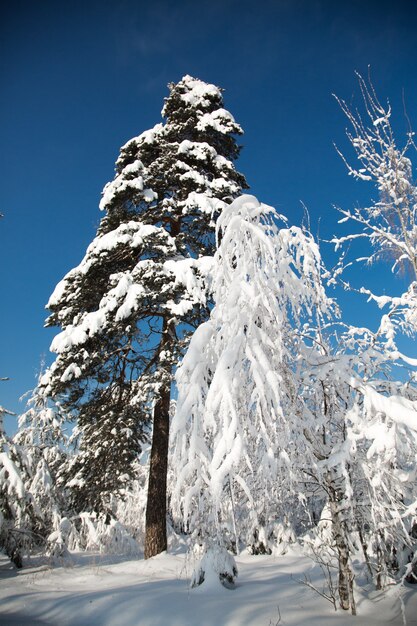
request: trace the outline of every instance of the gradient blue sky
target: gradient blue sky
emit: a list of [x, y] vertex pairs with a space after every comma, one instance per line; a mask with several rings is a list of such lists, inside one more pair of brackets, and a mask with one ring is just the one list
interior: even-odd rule
[[[326, 238], [341, 230], [333, 204], [348, 208], [377, 194], [369, 185], [351, 180], [335, 151], [333, 141], [350, 154], [345, 134], [346, 121], [331, 94], [335, 93], [355, 105], [360, 100], [354, 70], [366, 74], [371, 64], [373, 82], [382, 100], [390, 97], [399, 134], [404, 132], [403, 92], [410, 120], [417, 129], [417, 10], [411, 2], [295, 0], [255, 1], [235, 0], [110, 1], [13, 1], [0, 11], [0, 176], [0, 210], [5, 216], [0, 222], [0, 260], [2, 303], [0, 315], [0, 376], [9, 376], [11, 380], [0, 384], [0, 404], [20, 413], [24, 408], [17, 398], [33, 387], [42, 356], [50, 363], [48, 351], [54, 331], [44, 328], [45, 305], [56, 284], [68, 270], [79, 263], [100, 219], [98, 205], [103, 185], [112, 178], [119, 147], [129, 139], [158, 122], [168, 83], [189, 74], [225, 88], [225, 105], [244, 128], [243, 149], [237, 166], [246, 176], [253, 193], [288, 216], [297, 225], [303, 217], [302, 201], [309, 209], [312, 231]], [[344, 295], [342, 302], [349, 322], [374, 325], [377, 316], [372, 306]], [[401, 281], [391, 285], [389, 268], [381, 268], [352, 277], [382, 293], [385, 288], [401, 292]], [[329, 266], [335, 261], [330, 246], [323, 244], [323, 255]], [[8, 419], [8, 428], [13, 429], [13, 419]]]

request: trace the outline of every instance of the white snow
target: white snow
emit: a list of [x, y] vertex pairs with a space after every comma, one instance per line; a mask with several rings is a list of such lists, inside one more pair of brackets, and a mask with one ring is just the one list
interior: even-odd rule
[[230, 132], [236, 124], [234, 119], [231, 113], [224, 109], [218, 109], [211, 113], [206, 113], [202, 115], [197, 124], [197, 130], [205, 130], [208, 128], [212, 128], [219, 132], [224, 133]]
[[141, 165], [138, 161], [133, 169], [132, 165], [128, 165], [121, 173], [121, 174], [112, 181], [106, 184], [103, 190], [101, 199], [99, 205], [100, 210], [105, 210], [112, 201], [116, 194], [124, 192], [128, 189], [130, 190], [143, 191], [143, 180], [142, 176], [138, 174], [136, 178], [128, 179], [124, 178], [128, 173], [132, 174], [133, 171], [138, 172], [141, 170]]
[[226, 206], [225, 202], [216, 198], [210, 197], [203, 193], [191, 192], [188, 196], [184, 204], [184, 208], [189, 209], [195, 209], [197, 206], [200, 212], [212, 215], [216, 212], [221, 212]]
[[73, 363], [71, 363], [66, 369], [61, 377], [61, 382], [65, 382], [74, 378], [77, 378], [81, 376], [81, 370], [78, 366]]
[[[0, 480], [5, 486], [10, 495], [14, 495], [18, 498], [24, 498], [25, 494], [23, 483], [21, 479], [19, 471], [16, 467], [15, 463], [11, 460], [6, 452], [0, 452]], [[0, 527], [1, 525], [1, 518], [0, 520]]]
[[214, 158], [217, 156], [216, 150], [206, 142], [192, 142], [188, 140], [183, 140], [178, 148], [178, 154], [187, 154], [197, 159], [202, 160], [206, 160], [208, 155]]
[[[239, 574], [235, 589], [229, 590], [219, 585], [190, 589], [190, 576], [197, 562], [183, 554], [162, 554], [149, 560], [124, 560], [92, 554], [72, 555], [72, 561], [63, 566], [39, 565], [28, 566], [19, 571], [13, 569], [6, 557], [0, 555], [0, 623], [9, 626], [206, 626], [269, 626], [279, 624], [283, 626], [353, 626], [377, 626], [402, 624], [399, 590], [393, 587], [387, 593], [358, 591], [358, 616], [354, 618], [339, 609], [336, 613], [332, 605], [299, 581], [306, 575], [321, 591], [323, 582], [321, 570], [306, 557], [293, 550], [284, 556], [257, 556], [243, 555], [236, 557]], [[414, 623], [417, 612], [417, 592], [412, 586], [405, 586], [400, 592], [409, 626]]]
[[203, 81], [194, 78], [189, 75], [185, 75], [182, 79], [181, 82], [185, 84], [188, 90], [187, 93], [181, 95], [181, 99], [185, 101], [188, 104], [195, 106], [200, 103], [204, 105], [209, 105], [211, 100], [215, 98], [221, 98], [221, 92], [214, 84], [208, 84]]
[[[143, 132], [138, 136], [131, 139], [123, 145], [120, 149], [120, 151], [122, 154], [128, 151], [132, 146], [136, 147], [140, 143], [150, 144], [154, 143], [159, 134], [163, 131], [163, 123], [158, 123], [152, 128]], [[120, 157], [116, 162], [116, 164], [120, 162]]]

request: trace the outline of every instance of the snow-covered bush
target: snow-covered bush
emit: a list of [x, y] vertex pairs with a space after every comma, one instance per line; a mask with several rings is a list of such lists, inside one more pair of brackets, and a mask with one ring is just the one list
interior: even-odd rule
[[229, 589], [232, 589], [238, 575], [238, 569], [234, 558], [224, 547], [215, 544], [208, 546], [194, 571], [192, 575], [190, 584], [192, 588], [200, 586], [204, 583], [204, 588], [211, 587], [216, 588], [220, 584]]
[[[62, 546], [64, 553], [67, 549], [70, 551], [87, 551], [129, 556], [136, 556], [141, 553], [140, 546], [121, 523], [113, 518], [107, 519], [97, 515], [88, 513], [82, 513], [77, 516], [70, 519], [62, 520], [59, 529], [50, 535], [49, 540], [51, 547], [55, 545], [60, 556], [59, 550]], [[63, 521], [66, 524], [62, 527]]]
[[143, 453], [137, 463], [135, 470], [136, 478], [128, 489], [118, 498], [113, 500], [113, 512], [114, 518], [120, 522], [129, 534], [143, 550], [145, 542], [145, 521], [147, 494], [147, 484], [149, 468], [149, 450], [145, 448]]

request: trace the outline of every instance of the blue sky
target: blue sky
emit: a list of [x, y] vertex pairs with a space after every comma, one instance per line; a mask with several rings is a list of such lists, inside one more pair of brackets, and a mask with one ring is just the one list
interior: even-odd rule
[[[0, 404], [20, 413], [24, 408], [17, 398], [33, 387], [42, 357], [51, 360], [48, 350], [54, 331], [44, 328], [45, 304], [59, 279], [81, 260], [100, 220], [98, 205], [103, 185], [112, 178], [119, 147], [129, 139], [158, 122], [168, 83], [189, 74], [224, 88], [225, 105], [244, 128], [243, 149], [236, 167], [246, 176], [253, 193], [288, 216], [292, 223], [299, 224], [303, 214], [301, 200], [309, 210], [312, 230], [325, 238], [341, 231], [333, 205], [349, 208], [376, 196], [374, 189], [349, 177], [333, 145], [334, 141], [350, 156], [345, 133], [346, 121], [332, 96], [332, 92], [354, 104], [360, 101], [354, 70], [366, 74], [371, 65], [372, 79], [381, 99], [390, 98], [399, 135], [404, 131], [403, 92], [409, 118], [417, 129], [417, 11], [410, 2], [297, 0], [253, 1], [238, 0], [108, 1], [37, 2], [15, 0], [0, 11], [0, 137], [0, 210], [5, 216], [0, 222], [0, 276], [2, 295], [0, 334], [0, 376], [9, 376], [11, 380], [0, 384]], [[351, 278], [382, 293], [385, 288], [401, 292], [403, 283], [392, 283], [388, 267], [380, 267]], [[374, 324], [377, 316], [372, 306], [344, 295], [342, 302], [348, 320], [359, 325]], [[323, 244], [323, 256], [330, 266], [335, 259], [330, 246]]]

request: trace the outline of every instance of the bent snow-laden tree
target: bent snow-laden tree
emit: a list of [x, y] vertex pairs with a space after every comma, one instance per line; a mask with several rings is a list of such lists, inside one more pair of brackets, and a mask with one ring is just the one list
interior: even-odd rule
[[132, 477], [134, 465], [152, 423], [152, 439], [146, 520], [145, 558], [166, 550], [166, 480], [172, 371], [186, 342], [185, 329], [197, 326], [207, 315], [205, 276], [208, 256], [214, 251], [214, 223], [220, 211], [247, 186], [244, 177], [236, 171], [233, 162], [240, 152], [233, 136], [243, 131], [224, 107], [220, 89], [186, 75], [179, 83], [171, 85], [163, 110], [166, 121], [134, 138], [122, 147], [116, 166], [116, 177], [104, 189], [100, 207], [104, 212], [97, 234], [81, 263], [59, 283], [48, 303], [51, 314], [46, 324], [60, 326], [62, 330], [50, 347], [58, 356], [40, 384], [76, 419], [77, 454], [67, 469], [67, 485], [71, 488], [73, 505], [77, 511], [92, 511], [108, 516], [112, 515], [112, 495], [121, 493]]
[[306, 439], [303, 434], [302, 399], [298, 397], [299, 383], [297, 365], [304, 321], [323, 320], [332, 312], [332, 301], [326, 297], [321, 280], [322, 266], [318, 248], [311, 236], [297, 227], [277, 227], [278, 216], [272, 208], [260, 203], [253, 196], [241, 196], [225, 209], [217, 223], [218, 247], [214, 261], [212, 287], [215, 306], [208, 321], [201, 325], [194, 334], [177, 374], [178, 400], [172, 427], [172, 459], [176, 479], [172, 499], [173, 511], [200, 540], [212, 538], [219, 544], [239, 550], [240, 546], [269, 549], [269, 544], [278, 543], [291, 526], [291, 517], [297, 508], [300, 464], [305, 464]]

